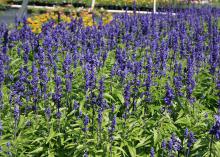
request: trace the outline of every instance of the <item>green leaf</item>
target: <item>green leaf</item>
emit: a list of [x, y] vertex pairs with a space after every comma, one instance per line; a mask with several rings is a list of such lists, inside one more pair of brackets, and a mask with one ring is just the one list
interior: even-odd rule
[[214, 150], [216, 151], [214, 152], [216, 155], [217, 157], [220, 153], [220, 142], [215, 142], [214, 148], [216, 148]]
[[77, 146], [75, 144], [71, 143], [66, 145], [65, 144], [65, 148], [70, 148], [68, 149], [72, 148], [75, 148]]
[[25, 118], [23, 115], [21, 115], [19, 121], [18, 128], [21, 129], [24, 124]]
[[147, 145], [147, 144], [151, 142], [149, 139], [152, 137], [150, 136], [147, 137], [149, 138], [142, 138], [139, 143], [135, 146], [136, 149]]
[[104, 98], [108, 99], [113, 100], [114, 103], [115, 101], [115, 100], [112, 95], [111, 95], [108, 93], [104, 93]]
[[50, 129], [50, 131], [49, 135], [46, 141], [46, 144], [48, 144], [51, 139], [55, 137], [56, 133], [56, 131], [55, 133], [52, 126]]
[[21, 59], [19, 58], [12, 60], [10, 64], [11, 67], [16, 67], [19, 63], [20, 61], [21, 63]]
[[191, 124], [190, 120], [188, 116], [184, 116], [186, 117], [182, 117], [178, 119], [177, 120], [175, 123], [176, 124], [184, 124], [189, 126]]
[[81, 149], [85, 146], [82, 145], [79, 145], [75, 148], [77, 149]]
[[132, 157], [136, 157], [136, 148], [129, 145], [127, 145], [129, 152], [131, 156]]
[[55, 157], [54, 152], [49, 152], [48, 157], [54, 157], [54, 155]]
[[34, 150], [35, 151], [30, 152], [30, 154], [34, 154], [39, 153], [43, 151], [43, 147], [40, 147]]
[[158, 134], [157, 130], [154, 130], [153, 134], [154, 132], [154, 144], [155, 146], [158, 142]]
[[122, 94], [120, 93], [118, 93], [116, 94], [122, 105], [123, 103], [124, 105], [124, 98]]
[[117, 146], [113, 146], [112, 149], [115, 150], [115, 149], [121, 151], [123, 154], [123, 156], [128, 156], [126, 152], [125, 152], [123, 148]]
[[45, 139], [42, 137], [37, 138], [36, 140], [32, 141], [32, 143], [39, 142]]
[[201, 143], [201, 139], [198, 139], [194, 144], [192, 150], [193, 151], [197, 150], [198, 149], [202, 146]]

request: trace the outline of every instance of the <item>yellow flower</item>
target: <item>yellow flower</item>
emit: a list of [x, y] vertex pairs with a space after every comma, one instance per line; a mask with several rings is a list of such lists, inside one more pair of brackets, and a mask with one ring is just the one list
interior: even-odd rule
[[[39, 33], [41, 32], [41, 28], [43, 24], [51, 19], [57, 21], [58, 17], [58, 15], [56, 13], [52, 12], [48, 13], [42, 14], [41, 15], [37, 15], [27, 19], [29, 25], [34, 33]], [[95, 24], [96, 26], [96, 23], [93, 23], [92, 14], [84, 11], [80, 13], [80, 17], [81, 16], [85, 26], [89, 26], [89, 27], [94, 25]], [[61, 14], [61, 20], [65, 22], [71, 22], [72, 17], [73, 18], [75, 18], [79, 19], [79, 16], [78, 18], [74, 12], [72, 15], [73, 16], [67, 16], [63, 14]], [[107, 24], [108, 23], [113, 19], [112, 15], [108, 13], [106, 13], [103, 17], [103, 24]]]

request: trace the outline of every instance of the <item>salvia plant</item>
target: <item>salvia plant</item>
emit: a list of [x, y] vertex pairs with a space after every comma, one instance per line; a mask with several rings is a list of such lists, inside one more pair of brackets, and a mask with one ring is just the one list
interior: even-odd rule
[[195, 8], [191, 7], [172, 14], [176, 9], [167, 9], [165, 14], [137, 14], [136, 11], [133, 15], [123, 14], [116, 14], [111, 22], [104, 26], [101, 21], [97, 26], [88, 27], [84, 26], [82, 19], [73, 19], [70, 23], [49, 21], [42, 26], [42, 32], [36, 34], [32, 32], [25, 18], [20, 21], [16, 20], [15, 27], [9, 28], [4, 24], [0, 24], [0, 152], [1, 156], [55, 156], [59, 157], [70, 156], [92, 156], [115, 157], [120, 156], [135, 157], [140, 156], [161, 157], [219, 156], [220, 152], [220, 21], [220, 9], [209, 7]]

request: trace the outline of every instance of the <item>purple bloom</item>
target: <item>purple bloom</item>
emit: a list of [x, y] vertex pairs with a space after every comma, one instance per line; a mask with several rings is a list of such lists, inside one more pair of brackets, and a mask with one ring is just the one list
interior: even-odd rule
[[5, 77], [4, 70], [4, 64], [2, 60], [0, 60], [0, 108], [3, 108], [2, 95], [2, 86], [4, 82]]
[[161, 144], [161, 147], [164, 151], [166, 148], [166, 140], [163, 140]]
[[71, 92], [72, 88], [72, 81], [73, 77], [72, 74], [66, 74], [65, 77], [65, 82], [66, 90], [67, 92]]
[[152, 72], [153, 62], [151, 57], [149, 57], [148, 60], [148, 66], [147, 64], [146, 68], [148, 71], [147, 75], [147, 79], [145, 81], [146, 93], [145, 91], [146, 101], [149, 102], [151, 101], [150, 96], [150, 89], [152, 82]]
[[209, 63], [211, 67], [210, 68], [210, 72], [213, 76], [215, 74], [217, 66], [219, 65], [219, 57], [220, 55], [219, 50], [219, 46], [218, 42], [219, 44], [218, 28], [215, 26], [213, 30], [213, 36], [211, 41], [210, 39], [210, 51], [211, 51], [209, 55], [210, 55], [209, 59]]
[[20, 114], [19, 106], [17, 105], [15, 105], [14, 108], [14, 117], [16, 124], [18, 122]]
[[187, 138], [189, 133], [188, 128], [186, 128], [184, 134], [184, 138]]
[[130, 103], [130, 94], [131, 96], [130, 89], [130, 83], [129, 83], [125, 86], [124, 90], [124, 94], [125, 106], [126, 110], [128, 110]]
[[187, 64], [187, 76], [186, 83], [187, 87], [186, 88], [188, 101], [189, 99], [191, 103], [193, 102], [192, 93], [194, 89], [195, 85], [195, 81], [193, 77], [194, 75], [194, 68], [193, 61], [189, 56]]
[[112, 105], [111, 111], [114, 115], [115, 109], [115, 105], [113, 103]]
[[197, 64], [196, 68], [197, 66], [197, 74], [199, 72], [199, 68], [201, 67], [202, 62], [204, 59], [204, 51], [203, 48], [204, 50], [203, 46], [204, 48], [203, 43], [204, 38], [203, 40], [204, 37], [201, 35], [196, 35], [198, 36], [197, 39], [195, 50], [196, 64]]
[[181, 144], [181, 140], [177, 137], [174, 136], [174, 133], [171, 138], [173, 142], [173, 150], [176, 151], [180, 151], [182, 148]]
[[56, 118], [59, 119], [61, 118], [62, 114], [59, 110], [58, 110], [56, 114]]
[[173, 105], [172, 104], [172, 100], [175, 98], [173, 90], [169, 85], [167, 82], [166, 87], [166, 94], [164, 100], [165, 104], [169, 106]]
[[3, 39], [3, 45], [6, 46], [8, 42], [8, 29], [6, 29], [4, 33], [3, 37], [4, 41]]
[[102, 119], [103, 117], [102, 112], [103, 112], [101, 108], [98, 110], [98, 121], [100, 128], [102, 124]]
[[83, 117], [82, 116], [82, 111], [80, 109], [78, 117], [79, 118]]
[[180, 40], [180, 54], [182, 58], [185, 56], [186, 52], [186, 44], [185, 46], [186, 39], [183, 37], [181, 37]]
[[152, 147], [151, 146], [150, 157], [154, 157], [155, 151], [154, 153], [154, 148]]
[[111, 125], [109, 129], [110, 141], [112, 142], [114, 139], [113, 134], [115, 130], [116, 124], [116, 115], [114, 115], [112, 119]]
[[95, 88], [96, 84], [96, 80], [95, 73], [96, 73], [95, 68], [94, 66], [90, 64], [86, 64], [85, 69], [85, 78], [86, 82], [85, 87], [86, 91], [89, 90], [93, 90]]
[[83, 156], [84, 157], [88, 157], [88, 154], [86, 150]]
[[50, 107], [45, 108], [45, 111], [44, 111], [47, 119], [50, 119], [51, 114], [51, 110]]
[[190, 131], [188, 138], [188, 140], [187, 147], [191, 147], [197, 140], [196, 139], [194, 136], [193, 132]]
[[210, 134], [215, 135], [216, 139], [218, 139], [219, 141], [220, 137], [220, 116], [219, 115], [215, 115], [216, 122], [215, 123], [212, 127], [209, 132]]
[[62, 81], [60, 77], [58, 76], [56, 76], [54, 82], [55, 80], [55, 86], [56, 84], [55, 88], [55, 92], [52, 97], [53, 100], [57, 106], [58, 112], [61, 106], [61, 102], [62, 92], [62, 86], [61, 85]]
[[76, 101], [74, 101], [74, 110], [77, 110], [79, 107], [79, 103]]
[[9, 151], [8, 151], [6, 153], [8, 156], [12, 156], [12, 153]]
[[181, 91], [181, 89], [183, 85], [182, 80], [183, 80], [182, 73], [182, 64], [180, 63], [180, 64], [175, 66], [178, 67], [176, 69], [178, 73], [178, 75], [176, 76], [174, 76], [173, 82], [175, 87], [176, 93], [178, 96], [182, 96], [183, 95]]
[[30, 50], [29, 43], [27, 42], [26, 41], [23, 45], [24, 54], [23, 55], [24, 63], [27, 64], [28, 62]]
[[182, 148], [181, 144], [181, 140], [173, 134], [172, 135], [169, 141], [168, 142], [168, 149], [170, 152], [173, 151], [180, 151]]
[[158, 54], [158, 58], [159, 56], [158, 60], [160, 61], [161, 65], [160, 64], [161, 68], [161, 75], [164, 76], [166, 75], [166, 65], [168, 57], [168, 51], [167, 44], [163, 39], [162, 41], [160, 50], [160, 54]]
[[104, 83], [104, 78], [101, 78], [99, 82], [99, 94], [97, 100], [97, 106], [98, 104], [101, 108], [105, 108], [106, 104], [105, 106], [104, 99], [104, 92], [105, 88]]
[[39, 80], [38, 75], [38, 70], [36, 66], [35, 66], [33, 62], [32, 69], [32, 78], [31, 82], [32, 88], [32, 92], [35, 106], [37, 104], [35, 103], [39, 100], [37, 99], [38, 97], [38, 84]]
[[2, 60], [0, 60], [0, 85], [2, 85], [2, 83], [3, 83], [5, 78], [4, 69], [4, 64]]
[[85, 132], [89, 129], [87, 128], [89, 123], [89, 118], [86, 114], [84, 120], [84, 129], [83, 129]]
[[3, 131], [2, 121], [0, 119], [0, 131]]
[[42, 65], [40, 65], [39, 74], [40, 72], [40, 78], [39, 76], [40, 80], [40, 85], [42, 90], [41, 91], [44, 95], [44, 96], [45, 101], [47, 97], [46, 94], [47, 88], [47, 84], [49, 80], [48, 75], [47, 77], [48, 73], [48, 70], [46, 66]]
[[168, 142], [168, 150], [171, 151], [172, 151], [173, 147], [173, 140], [171, 138]]
[[115, 131], [116, 123], [116, 116], [115, 114], [112, 120], [111, 131], [114, 132]]
[[63, 63], [63, 69], [66, 74], [69, 70], [72, 62], [72, 58], [70, 54], [68, 53], [67, 52], [66, 57]]
[[72, 56], [74, 64], [74, 68], [78, 67], [77, 66], [78, 60], [77, 47], [75, 45], [74, 47], [73, 50], [74, 48], [73, 53], [73, 58]]
[[11, 144], [9, 140], [6, 144], [6, 145], [9, 149], [11, 146]]

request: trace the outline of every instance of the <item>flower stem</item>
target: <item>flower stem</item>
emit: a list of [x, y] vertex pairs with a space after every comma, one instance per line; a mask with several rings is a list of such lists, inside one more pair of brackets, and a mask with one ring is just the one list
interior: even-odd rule
[[209, 157], [213, 156], [212, 155], [212, 150], [213, 138], [213, 134], [211, 137], [210, 148], [209, 152], [210, 151]]

